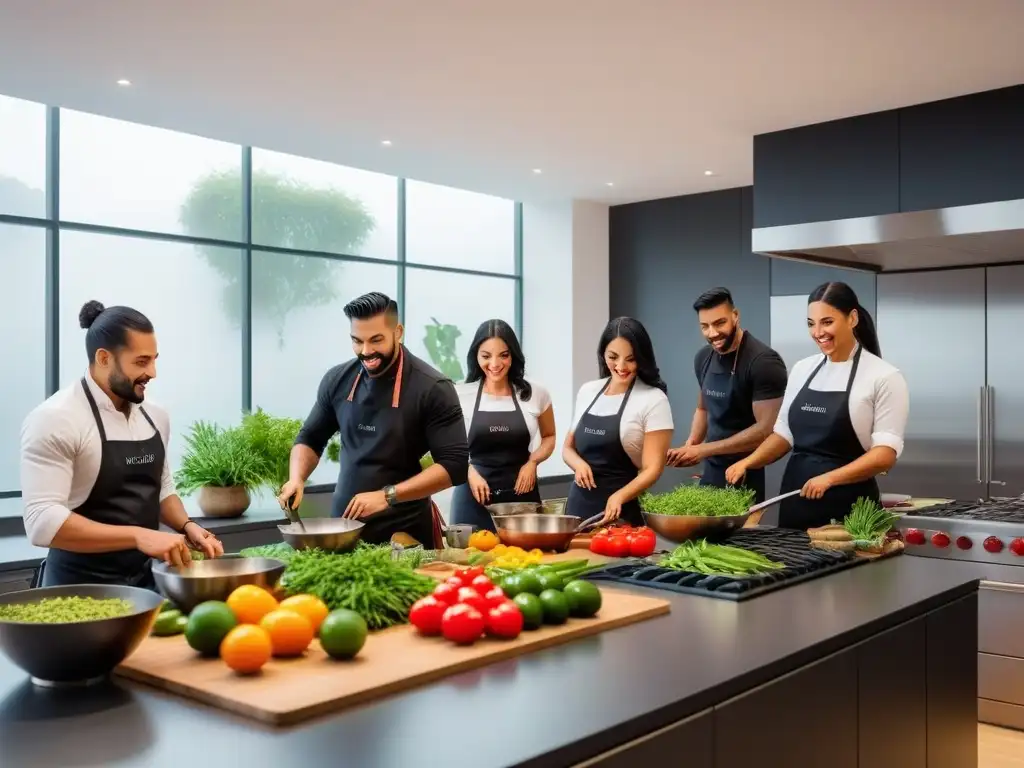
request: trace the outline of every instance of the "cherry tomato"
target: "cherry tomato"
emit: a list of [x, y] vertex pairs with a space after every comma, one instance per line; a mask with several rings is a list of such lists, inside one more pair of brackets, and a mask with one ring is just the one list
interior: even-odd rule
[[490, 602], [474, 588], [470, 587], [463, 587], [458, 590], [458, 603], [468, 605], [479, 611], [484, 616], [490, 608]]
[[481, 574], [472, 579], [470, 586], [482, 595], [486, 595], [486, 593], [493, 589], [494, 585], [490, 579], [486, 576]]
[[600, 555], [607, 555], [607, 548], [608, 536], [604, 535], [595, 535], [590, 542], [589, 549], [592, 553]]
[[494, 587], [483, 596], [487, 601], [490, 608], [493, 608], [505, 602], [507, 599], [503, 591], [500, 587]]
[[432, 595], [423, 598], [414, 603], [410, 610], [409, 619], [411, 624], [423, 635], [437, 635], [441, 633], [443, 616], [449, 605]]
[[628, 556], [638, 558], [647, 557], [653, 554], [656, 548], [656, 539], [652, 532], [650, 536], [640, 533], [636, 533], [628, 538]]
[[524, 618], [519, 608], [511, 601], [506, 601], [500, 605], [492, 608], [487, 615], [487, 630], [489, 634], [498, 637], [510, 639], [518, 637], [522, 630], [524, 622]]
[[455, 604], [458, 600], [458, 592], [459, 588], [448, 582], [437, 585], [432, 595], [442, 602], [448, 605]]
[[476, 566], [457, 569], [453, 578], [458, 578], [462, 586], [471, 586], [474, 579], [484, 574], [484, 567]]
[[611, 557], [625, 557], [629, 555], [630, 547], [629, 536], [622, 534], [616, 534], [609, 537], [606, 544], [606, 550], [604, 554]]
[[447, 578], [444, 583], [452, 585], [456, 590], [464, 586], [468, 586], [468, 584], [463, 582], [461, 578], [453, 575], [453, 576]]
[[442, 617], [442, 634], [446, 639], [459, 644], [471, 644], [481, 637], [485, 629], [485, 618], [477, 609], [465, 604], [457, 604], [447, 608]]

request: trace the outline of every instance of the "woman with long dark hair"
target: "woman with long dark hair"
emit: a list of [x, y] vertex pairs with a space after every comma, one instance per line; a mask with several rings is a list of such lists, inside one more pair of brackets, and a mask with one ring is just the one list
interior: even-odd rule
[[450, 517], [453, 524], [469, 524], [494, 531], [492, 518], [485, 508], [488, 504], [520, 501], [541, 502], [537, 482], [538, 465], [550, 457], [555, 445], [555, 422], [550, 395], [546, 389], [525, 377], [525, 358], [514, 330], [505, 321], [494, 319], [481, 323], [468, 350], [466, 382], [456, 386], [465, 419], [469, 445], [469, 475], [467, 483], [457, 487], [454, 492]]
[[820, 285], [808, 297], [807, 327], [822, 354], [799, 360], [790, 374], [782, 407], [773, 432], [752, 455], [731, 466], [726, 473], [727, 482], [737, 484], [748, 470], [763, 467], [792, 452], [782, 480], [781, 493], [799, 490], [800, 495], [783, 500], [779, 513], [779, 527], [804, 529], [828, 524], [831, 519], [843, 519], [859, 496], [879, 501], [880, 496], [876, 476], [892, 468], [903, 449], [905, 429], [909, 412], [909, 395], [905, 379], [898, 369], [881, 359], [881, 352], [873, 320], [847, 283], [831, 282]]
[[633, 318], [621, 317], [609, 322], [602, 333], [598, 344], [598, 365], [601, 378], [584, 384], [577, 395], [573, 426], [564, 443], [562, 458], [575, 474], [566, 506], [566, 513], [586, 519], [603, 512], [605, 523], [620, 517], [632, 524], [642, 525], [642, 516], [637, 498], [657, 481], [665, 467], [673, 430], [673, 421], [665, 383], [661, 378], [650, 337], [642, 324]]

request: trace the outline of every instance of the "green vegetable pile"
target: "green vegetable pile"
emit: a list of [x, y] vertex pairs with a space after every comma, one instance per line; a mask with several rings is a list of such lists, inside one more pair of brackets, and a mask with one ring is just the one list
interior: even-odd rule
[[257, 488], [264, 480], [264, 466], [260, 457], [251, 450], [248, 439], [239, 428], [225, 429], [213, 424], [200, 421], [193, 424], [185, 437], [186, 449], [179, 468], [175, 474], [175, 480], [179, 494], [188, 495], [203, 487], [244, 487], [250, 490]]
[[870, 545], [879, 542], [891, 529], [898, 516], [885, 509], [872, 500], [861, 496], [852, 506], [850, 512], [843, 521], [843, 527], [853, 538], [858, 545], [866, 544]]
[[723, 488], [695, 485], [682, 485], [671, 491], [658, 494], [644, 493], [638, 502], [645, 513], [684, 516], [698, 516], [709, 517], [746, 515], [755, 498], [755, 491], [735, 487]]
[[127, 615], [133, 612], [134, 608], [130, 601], [116, 598], [104, 599], [72, 596], [66, 597], [45, 598], [37, 602], [5, 605], [0, 606], [0, 621], [28, 623], [72, 623], [114, 618]]
[[661, 558], [658, 565], [675, 570], [688, 571], [711, 575], [742, 576], [751, 576], [785, 568], [785, 564], [773, 561], [757, 553], [740, 548], [726, 545], [709, 544], [704, 538], [683, 543]]
[[245, 548], [239, 551], [240, 556], [248, 558], [270, 558], [280, 560], [287, 564], [296, 553], [296, 550], [286, 543], [281, 542], [274, 544], [264, 545]]
[[437, 583], [433, 578], [415, 573], [413, 562], [407, 558], [392, 559], [390, 546], [360, 545], [349, 554], [331, 554], [315, 549], [296, 552], [291, 558], [282, 580], [282, 585], [288, 594], [311, 594], [321, 598], [331, 611], [341, 608], [352, 610], [364, 618], [368, 626], [375, 630], [406, 623], [411, 606], [416, 600], [431, 594]]

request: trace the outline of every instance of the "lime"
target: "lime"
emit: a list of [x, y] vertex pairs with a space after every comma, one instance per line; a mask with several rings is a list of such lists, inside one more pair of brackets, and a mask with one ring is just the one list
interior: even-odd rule
[[502, 590], [508, 598], [513, 598], [523, 591], [521, 584], [521, 579], [523, 574], [511, 574], [501, 579], [500, 586]]
[[328, 655], [336, 659], [348, 659], [354, 657], [364, 646], [368, 633], [368, 629], [365, 620], [357, 613], [347, 609], [338, 609], [328, 614], [320, 626], [319, 635], [321, 646]]
[[568, 598], [561, 592], [553, 589], [545, 589], [539, 596], [539, 600], [543, 608], [544, 619], [545, 623], [556, 625], [566, 623], [570, 613]]
[[219, 651], [220, 644], [229, 631], [237, 625], [237, 618], [225, 602], [219, 601], [207, 601], [197, 606], [188, 617], [188, 622], [185, 629], [185, 636], [188, 643], [193, 649], [206, 656], [216, 656]]
[[182, 633], [179, 627], [178, 619], [184, 618], [179, 610], [174, 609], [160, 613], [154, 624], [151, 633], [156, 636], [165, 637]]
[[536, 594], [549, 589], [558, 591], [562, 591], [564, 584], [560, 576], [555, 572], [542, 572], [537, 577], [540, 587]]
[[539, 576], [544, 575], [557, 575], [557, 570], [553, 568], [549, 565], [541, 565], [536, 568], [534, 572]]
[[524, 571], [518, 575], [519, 588], [518, 593], [527, 593], [538, 596], [543, 589], [541, 578], [536, 572], [530, 571]]
[[563, 593], [566, 597], [569, 604], [571, 615], [582, 618], [590, 618], [597, 614], [602, 604], [602, 596], [598, 587], [589, 581], [581, 580], [574, 580], [565, 586]]
[[539, 597], [533, 594], [527, 593], [521, 593], [514, 598], [514, 602], [519, 608], [524, 620], [523, 627], [528, 630], [538, 629], [543, 624], [544, 614], [543, 607]]

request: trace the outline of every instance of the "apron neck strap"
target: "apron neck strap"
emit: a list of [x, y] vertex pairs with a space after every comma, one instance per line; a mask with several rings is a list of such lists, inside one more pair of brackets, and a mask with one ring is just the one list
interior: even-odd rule
[[[392, 402], [391, 407], [398, 408], [400, 403], [400, 398], [404, 365], [404, 347], [399, 344], [398, 355], [398, 361], [395, 382], [393, 388]], [[363, 372], [363, 368], [360, 362], [360, 368], [354, 381], [347, 398], [347, 402], [352, 402]]]

